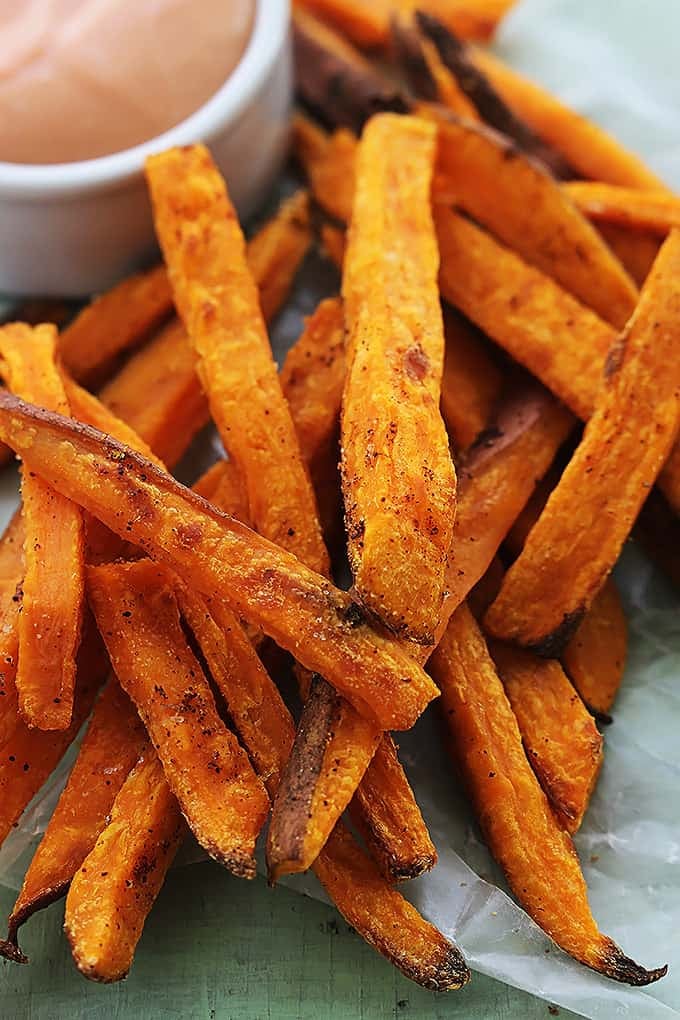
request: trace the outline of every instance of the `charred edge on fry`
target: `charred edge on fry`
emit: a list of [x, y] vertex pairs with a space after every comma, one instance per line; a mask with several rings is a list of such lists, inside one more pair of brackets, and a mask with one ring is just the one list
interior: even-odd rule
[[665, 976], [668, 970], [668, 964], [657, 968], [646, 969], [624, 954], [620, 948], [610, 939], [606, 939], [607, 951], [602, 954], [601, 964], [597, 969], [616, 981], [639, 987], [646, 986], [659, 980]]
[[528, 643], [525, 647], [544, 658], [558, 658], [564, 650], [566, 646], [573, 636], [584, 618], [587, 609], [582, 606], [565, 615], [561, 623], [554, 631], [534, 642]]
[[274, 885], [286, 862], [298, 862], [303, 859], [306, 828], [317, 779], [322, 769], [325, 753], [339, 709], [340, 698], [323, 678], [315, 674], [312, 680], [311, 688], [303, 710], [296, 739], [284, 770], [274, 807], [267, 846], [267, 864], [269, 883]]
[[461, 988], [469, 982], [471, 976], [470, 971], [460, 951], [452, 944], [446, 941], [442, 949], [442, 959], [436, 963], [424, 967], [413, 963], [411, 959], [398, 958], [390, 954], [388, 945], [377, 938], [373, 940], [376, 947], [380, 947], [389, 960], [408, 978], [421, 986], [433, 991], [449, 991]]
[[8, 921], [7, 939], [0, 941], [0, 955], [19, 963], [27, 963], [28, 959], [18, 946], [18, 932], [21, 926], [35, 914], [62, 898], [68, 890], [71, 881], [66, 881], [43, 891], [39, 896], [33, 898], [19, 910], [11, 914]]
[[491, 84], [486, 76], [475, 65], [468, 46], [458, 38], [436, 18], [422, 11], [417, 11], [415, 16], [420, 30], [434, 43], [442, 62], [453, 75], [464, 93], [472, 103], [484, 121], [516, 142], [521, 151], [536, 158], [558, 179], [573, 180], [578, 175], [559, 152], [539, 138], [527, 124], [515, 115]]

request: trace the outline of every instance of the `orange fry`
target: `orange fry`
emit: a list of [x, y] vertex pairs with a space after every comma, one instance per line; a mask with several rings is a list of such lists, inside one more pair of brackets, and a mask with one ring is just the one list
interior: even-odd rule
[[[41, 477], [22, 470], [22, 497], [25, 538], [25, 569], [21, 615], [18, 622], [19, 660], [16, 682], [20, 710], [29, 725], [45, 729], [67, 729], [71, 719], [84, 590], [84, 537], [82, 513], [78, 507], [52, 490]], [[55, 362], [56, 330], [50, 324], [33, 328], [18, 323], [5, 326], [0, 333], [0, 370], [11, 390], [23, 398], [63, 414], [69, 414], [68, 403]]]
[[425, 644], [431, 642], [442, 601], [445, 569], [455, 512], [455, 476], [439, 406], [444, 349], [443, 326], [436, 280], [438, 261], [429, 197], [436, 133], [434, 127], [419, 119], [382, 114], [373, 118], [364, 132], [358, 156], [356, 193], [343, 276], [348, 361], [341, 422], [342, 472], [349, 556], [358, 595], [367, 607], [393, 631]]
[[[175, 300], [198, 358], [198, 370], [209, 400], [211, 412], [226, 448], [240, 469], [247, 488], [251, 516], [256, 529], [278, 544], [289, 546], [302, 560], [327, 570], [328, 561], [317, 519], [313, 490], [298, 451], [293, 423], [281, 389], [258, 299], [258, 292], [246, 261], [244, 240], [222, 179], [205, 147], [197, 146], [170, 151], [147, 160], [147, 175], [151, 192], [157, 233], [168, 265]], [[243, 388], [242, 364], [248, 364], [249, 389]], [[267, 486], [254, 485], [254, 476], [267, 477]], [[271, 434], [275, 435], [276, 456], [272, 456]], [[286, 535], [300, 541], [283, 542]], [[248, 470], [246, 462], [254, 462], [253, 470]]]
[[593, 719], [556, 660], [541, 659], [522, 649], [496, 642], [490, 645], [490, 651], [518, 724], [528, 759], [558, 817], [570, 833], [577, 831], [580, 826], [602, 764], [603, 742]]
[[115, 797], [110, 819], [74, 877], [67, 896], [64, 925], [76, 965], [84, 976], [100, 982], [112, 982], [125, 977], [129, 969], [144, 923], [186, 830], [177, 802], [167, 783], [156, 754], [149, 748], [139, 759]]

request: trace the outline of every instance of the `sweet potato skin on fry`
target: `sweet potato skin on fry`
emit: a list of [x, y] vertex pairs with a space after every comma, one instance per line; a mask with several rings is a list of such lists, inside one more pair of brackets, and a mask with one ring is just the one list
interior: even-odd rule
[[110, 820], [74, 877], [66, 900], [65, 929], [76, 965], [82, 974], [89, 979], [107, 983], [122, 979], [128, 972], [142, 928], [186, 829], [178, 804], [167, 783], [160, 763], [152, 749], [148, 748], [138, 760], [115, 799]]
[[[291, 754], [286, 766], [276, 800], [267, 845], [267, 865], [270, 883], [274, 883], [284, 874], [304, 871], [313, 863], [354, 792], [356, 786], [382, 737], [382, 732], [365, 721], [319, 677], [313, 677], [307, 697]], [[354, 755], [357, 759], [358, 775], [347, 759]]]
[[616, 328], [623, 328], [635, 306], [637, 293], [635, 285], [595, 229], [568, 198], [567, 194], [540, 165], [523, 155], [508, 140], [485, 126], [472, 124], [438, 112], [434, 115], [438, 127], [437, 198], [454, 202], [530, 263], [536, 266]]
[[135, 563], [95, 567], [88, 570], [88, 595], [118, 679], [135, 704], [157, 750], [170, 785], [198, 841], [209, 854], [239, 877], [255, 877], [254, 845], [269, 809], [268, 797], [237, 740], [220, 719], [210, 688], [182, 633], [176, 599], [167, 573], [146, 559]]
[[344, 125], [358, 132], [373, 113], [386, 110], [402, 113], [407, 112], [408, 102], [398, 89], [353, 47], [350, 43], [331, 28], [297, 5], [293, 17], [293, 37], [296, 93], [303, 103], [331, 125]]
[[527, 757], [558, 818], [572, 835], [580, 826], [602, 764], [603, 741], [593, 719], [556, 660], [542, 659], [525, 650], [494, 641], [489, 649], [518, 723]]
[[[316, 514], [315, 500], [309, 477], [300, 458], [293, 423], [282, 393], [258, 299], [258, 293], [247, 263], [244, 239], [223, 180], [204, 146], [193, 146], [156, 155], [147, 161], [147, 177], [151, 193], [156, 229], [168, 266], [176, 303], [198, 360], [197, 368], [209, 400], [212, 415], [225, 446], [241, 471], [246, 484], [252, 521], [258, 531], [325, 572], [329, 564]], [[266, 490], [253, 482], [257, 475], [267, 478]]]
[[595, 124], [569, 108], [547, 92], [506, 65], [490, 51], [475, 48], [472, 54], [474, 62], [484, 73], [515, 113], [522, 117], [538, 135], [561, 153], [580, 176], [610, 183], [644, 189], [666, 189], [662, 181], [646, 167], [642, 161]]
[[680, 231], [670, 233], [643, 289], [640, 302], [619, 344], [613, 348], [607, 360], [606, 379], [596, 411], [587, 425], [581, 443], [528, 538], [522, 553], [507, 573], [500, 594], [485, 616], [486, 626], [494, 636], [509, 639], [547, 655], [559, 653], [570, 638], [608, 576], [643, 503], [676, 438], [680, 405], [680, 374], [676, 369], [678, 343], [680, 339], [680, 295], [675, 284], [680, 270]]
[[17, 949], [17, 931], [33, 914], [63, 896], [73, 876], [91, 850], [105, 825], [116, 795], [138, 758], [147, 739], [144, 728], [134, 708], [115, 680], [110, 680], [98, 700], [73, 769], [24, 878], [23, 885], [8, 920], [8, 942]]
[[441, 705], [454, 756], [466, 784], [487, 845], [503, 869], [511, 889], [522, 906], [559, 946], [582, 963], [616, 980], [643, 986], [664, 976], [666, 967], [647, 971], [631, 960], [607, 937], [600, 933], [590, 911], [585, 884], [571, 838], [556, 820], [526, 758], [517, 723], [480, 632], [466, 606], [461, 606], [450, 620], [446, 633], [431, 659], [431, 669], [441, 689]]
[[[539, 138], [528, 125], [513, 113], [471, 58], [470, 49], [439, 20], [423, 10], [419, 10], [416, 15], [417, 24], [425, 40], [434, 50], [464, 101], [473, 111], [471, 117], [464, 109], [455, 111], [471, 120], [482, 120], [513, 141], [524, 152], [538, 159], [556, 178], [568, 178], [574, 176], [569, 165], [559, 152]], [[447, 105], [442, 95], [442, 101]]]
[[[78, 507], [55, 492], [41, 478], [22, 470], [22, 498], [25, 535], [25, 566], [22, 607], [18, 625], [20, 655], [16, 681], [20, 710], [29, 725], [45, 729], [68, 729], [71, 717], [84, 592], [84, 533], [82, 513]], [[56, 329], [50, 325], [31, 328], [17, 322], [0, 330], [0, 370], [12, 391], [26, 399], [63, 414], [69, 414], [68, 403], [55, 362]]]
[[446, 559], [450, 547], [455, 509], [456, 480], [439, 405], [444, 350], [443, 327], [436, 281], [438, 261], [429, 197], [435, 138], [434, 127], [417, 119], [384, 114], [374, 118], [364, 131], [357, 164], [357, 185], [342, 284], [347, 332], [347, 368], [341, 424], [342, 474], [349, 556], [356, 589], [364, 605], [393, 631], [424, 644], [431, 643], [442, 600]]

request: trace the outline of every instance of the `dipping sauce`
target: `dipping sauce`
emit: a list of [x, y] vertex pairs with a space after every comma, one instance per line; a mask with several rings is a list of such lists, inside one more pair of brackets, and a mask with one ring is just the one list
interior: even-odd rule
[[252, 30], [256, 0], [0, 0], [0, 161], [43, 164], [84, 160], [120, 151], [157, 136], [195, 112], [219, 89], [240, 60]]

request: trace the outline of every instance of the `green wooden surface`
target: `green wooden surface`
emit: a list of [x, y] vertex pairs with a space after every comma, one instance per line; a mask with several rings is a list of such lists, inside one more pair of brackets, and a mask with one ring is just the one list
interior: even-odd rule
[[[56, 904], [27, 924], [22, 944], [33, 960], [25, 967], [3, 963], [0, 1015], [5, 1020], [60, 1020], [77, 1016], [93, 1020], [232, 1020], [352, 1020], [395, 1017], [401, 1020], [438, 1020], [447, 1016], [472, 1020], [550, 1020], [549, 1005], [477, 974], [464, 991], [447, 995], [426, 992], [405, 979], [363, 943], [332, 908], [282, 888], [271, 892], [260, 878], [252, 884], [237, 880], [210, 862], [172, 871], [146, 926], [129, 979], [115, 986], [97, 986], [76, 974], [61, 928], [64, 904]], [[0, 902], [3, 917], [11, 908], [12, 896], [3, 889]], [[560, 1018], [574, 1016], [560, 1009]]]

